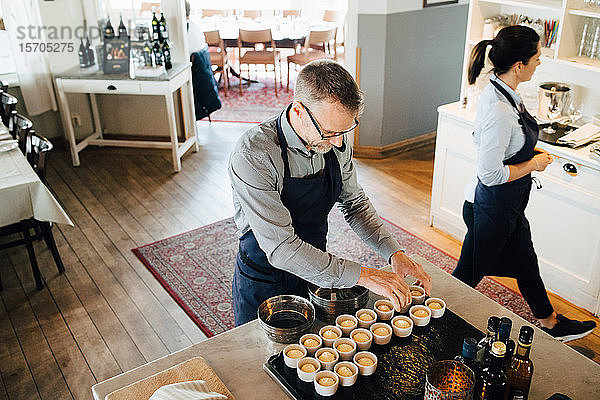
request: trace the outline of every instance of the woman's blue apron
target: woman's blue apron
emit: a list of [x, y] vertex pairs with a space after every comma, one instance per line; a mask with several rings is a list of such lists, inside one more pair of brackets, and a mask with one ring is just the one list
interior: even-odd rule
[[[326, 251], [326, 239], [328, 228], [328, 215], [339, 197], [342, 189], [342, 179], [339, 163], [333, 149], [325, 154], [325, 166], [319, 175], [306, 178], [291, 177], [288, 160], [288, 145], [281, 127], [281, 118], [286, 118], [285, 110], [276, 121], [276, 128], [284, 166], [284, 174], [281, 201], [290, 213], [295, 233], [300, 239], [323, 251]], [[259, 245], [251, 229], [241, 237], [237, 256], [232, 288], [235, 321], [236, 327], [257, 318], [257, 307], [265, 300], [275, 295], [292, 294], [307, 297], [307, 282], [293, 274], [273, 266], [268, 261], [266, 255]], [[339, 151], [344, 151], [345, 146]]]

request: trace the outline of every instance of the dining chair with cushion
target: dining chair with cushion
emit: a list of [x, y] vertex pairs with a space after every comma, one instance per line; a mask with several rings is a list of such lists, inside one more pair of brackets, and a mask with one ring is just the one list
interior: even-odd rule
[[[336, 38], [337, 28], [333, 28], [323, 31], [310, 31], [307, 37], [300, 53], [287, 56], [287, 89], [289, 92], [290, 72], [290, 64], [292, 64], [303, 66], [312, 61], [319, 59], [336, 59]], [[319, 49], [324, 48], [333, 41], [334, 56]], [[316, 50], [314, 47], [320, 48]]]
[[[35, 241], [43, 239], [51, 253], [59, 273], [63, 273], [65, 269], [53, 236], [51, 223], [30, 218], [4, 227], [0, 227], [0, 236], [4, 237], [18, 234], [22, 237], [0, 244], [0, 250], [25, 245], [27, 249], [37, 290], [41, 290], [43, 286], [42, 280], [33, 245]], [[50, 141], [31, 130], [27, 136], [26, 145], [26, 158], [42, 182], [45, 183], [47, 163], [49, 154], [53, 147]], [[1, 278], [0, 277], [0, 290], [3, 290]]]
[[262, 14], [261, 10], [243, 10], [243, 17], [253, 19], [260, 18]]
[[336, 42], [337, 46], [343, 47], [345, 43], [345, 24], [346, 12], [342, 10], [324, 10], [322, 20], [326, 22], [334, 23], [338, 28], [338, 36]]
[[[243, 63], [248, 65], [248, 76], [250, 72], [249, 65], [264, 65], [266, 71], [267, 65], [273, 65], [274, 78], [275, 84], [275, 95], [278, 96], [277, 79], [277, 66], [278, 62], [280, 72], [279, 77], [281, 83], [281, 64], [279, 58], [279, 52], [276, 47], [275, 42], [272, 37], [271, 29], [257, 30], [249, 30], [239, 29], [238, 42], [240, 81], [239, 90], [242, 95], [242, 81], [241, 76]], [[264, 45], [264, 49], [257, 50], [257, 45]], [[245, 50], [244, 54], [241, 49], [251, 47], [253, 50]]]
[[283, 10], [283, 18], [287, 18], [289, 16], [297, 18], [301, 17], [301, 10], [293, 10], [289, 9], [291, 10]]
[[206, 43], [209, 47], [209, 51], [211, 64], [217, 66], [215, 73], [219, 71], [224, 82], [223, 84], [225, 97], [228, 95], [230, 66], [228, 54], [225, 47], [224, 42], [220, 36], [219, 30], [212, 31], [205, 31], [204, 34]]
[[226, 16], [229, 14], [228, 10], [222, 9], [202, 9], [201, 12], [202, 17], [222, 16]]
[[14, 111], [18, 102], [17, 98], [11, 95], [4, 91], [0, 92], [0, 118], [2, 122], [5, 126], [8, 126], [8, 121], [12, 114], [12, 111]]

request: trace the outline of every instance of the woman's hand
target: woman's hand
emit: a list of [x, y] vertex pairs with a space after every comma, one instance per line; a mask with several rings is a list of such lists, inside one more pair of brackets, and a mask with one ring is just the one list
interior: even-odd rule
[[553, 160], [552, 156], [548, 153], [540, 149], [535, 148], [537, 151], [541, 151], [534, 155], [534, 156], [532, 160], [534, 163], [534, 171], [544, 171], [549, 164], [553, 162]]
[[423, 287], [427, 295], [429, 295], [431, 290], [431, 277], [426, 273], [421, 265], [414, 261], [403, 252], [399, 251], [392, 255], [390, 262], [393, 271], [402, 276], [405, 277], [409, 275], [417, 278], [416, 284]]
[[361, 267], [361, 273], [357, 284], [365, 287], [375, 293], [388, 298], [392, 303], [397, 312], [399, 311], [411, 302], [410, 290], [408, 286], [404, 281], [402, 276], [394, 272], [383, 271], [375, 268]]

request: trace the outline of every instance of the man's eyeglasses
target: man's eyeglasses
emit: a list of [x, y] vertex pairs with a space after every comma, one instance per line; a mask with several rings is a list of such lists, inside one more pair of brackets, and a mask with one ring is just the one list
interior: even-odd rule
[[325, 140], [344, 135], [352, 131], [359, 125], [359, 121], [355, 117], [354, 122], [352, 127], [346, 130], [338, 132], [327, 131], [327, 135], [324, 134], [319, 124], [314, 117], [310, 111], [305, 105], [301, 103], [304, 108], [307, 112], [307, 113], [313, 124], [323, 140]]

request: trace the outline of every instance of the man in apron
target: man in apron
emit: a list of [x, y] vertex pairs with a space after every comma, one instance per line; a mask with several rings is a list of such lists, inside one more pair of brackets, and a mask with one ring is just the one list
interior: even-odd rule
[[[398, 310], [410, 301], [410, 291], [403, 278], [408, 275], [414, 276], [429, 294], [432, 281], [420, 265], [405, 255], [397, 241], [390, 236], [358, 182], [352, 159], [352, 150], [344, 136], [358, 126], [357, 118], [363, 106], [362, 94], [350, 74], [341, 66], [333, 61], [319, 60], [306, 65], [297, 78], [293, 102], [280, 114], [245, 132], [238, 141], [230, 157], [229, 174], [232, 185], [236, 224], [239, 230], [240, 241], [232, 287], [236, 326], [257, 318], [258, 305], [274, 295], [293, 294], [307, 297], [307, 282], [330, 288], [347, 288], [358, 284], [390, 299]], [[337, 257], [326, 251], [327, 217], [336, 201], [349, 225], [366, 243], [391, 264], [393, 273], [362, 266], [355, 262]]]

